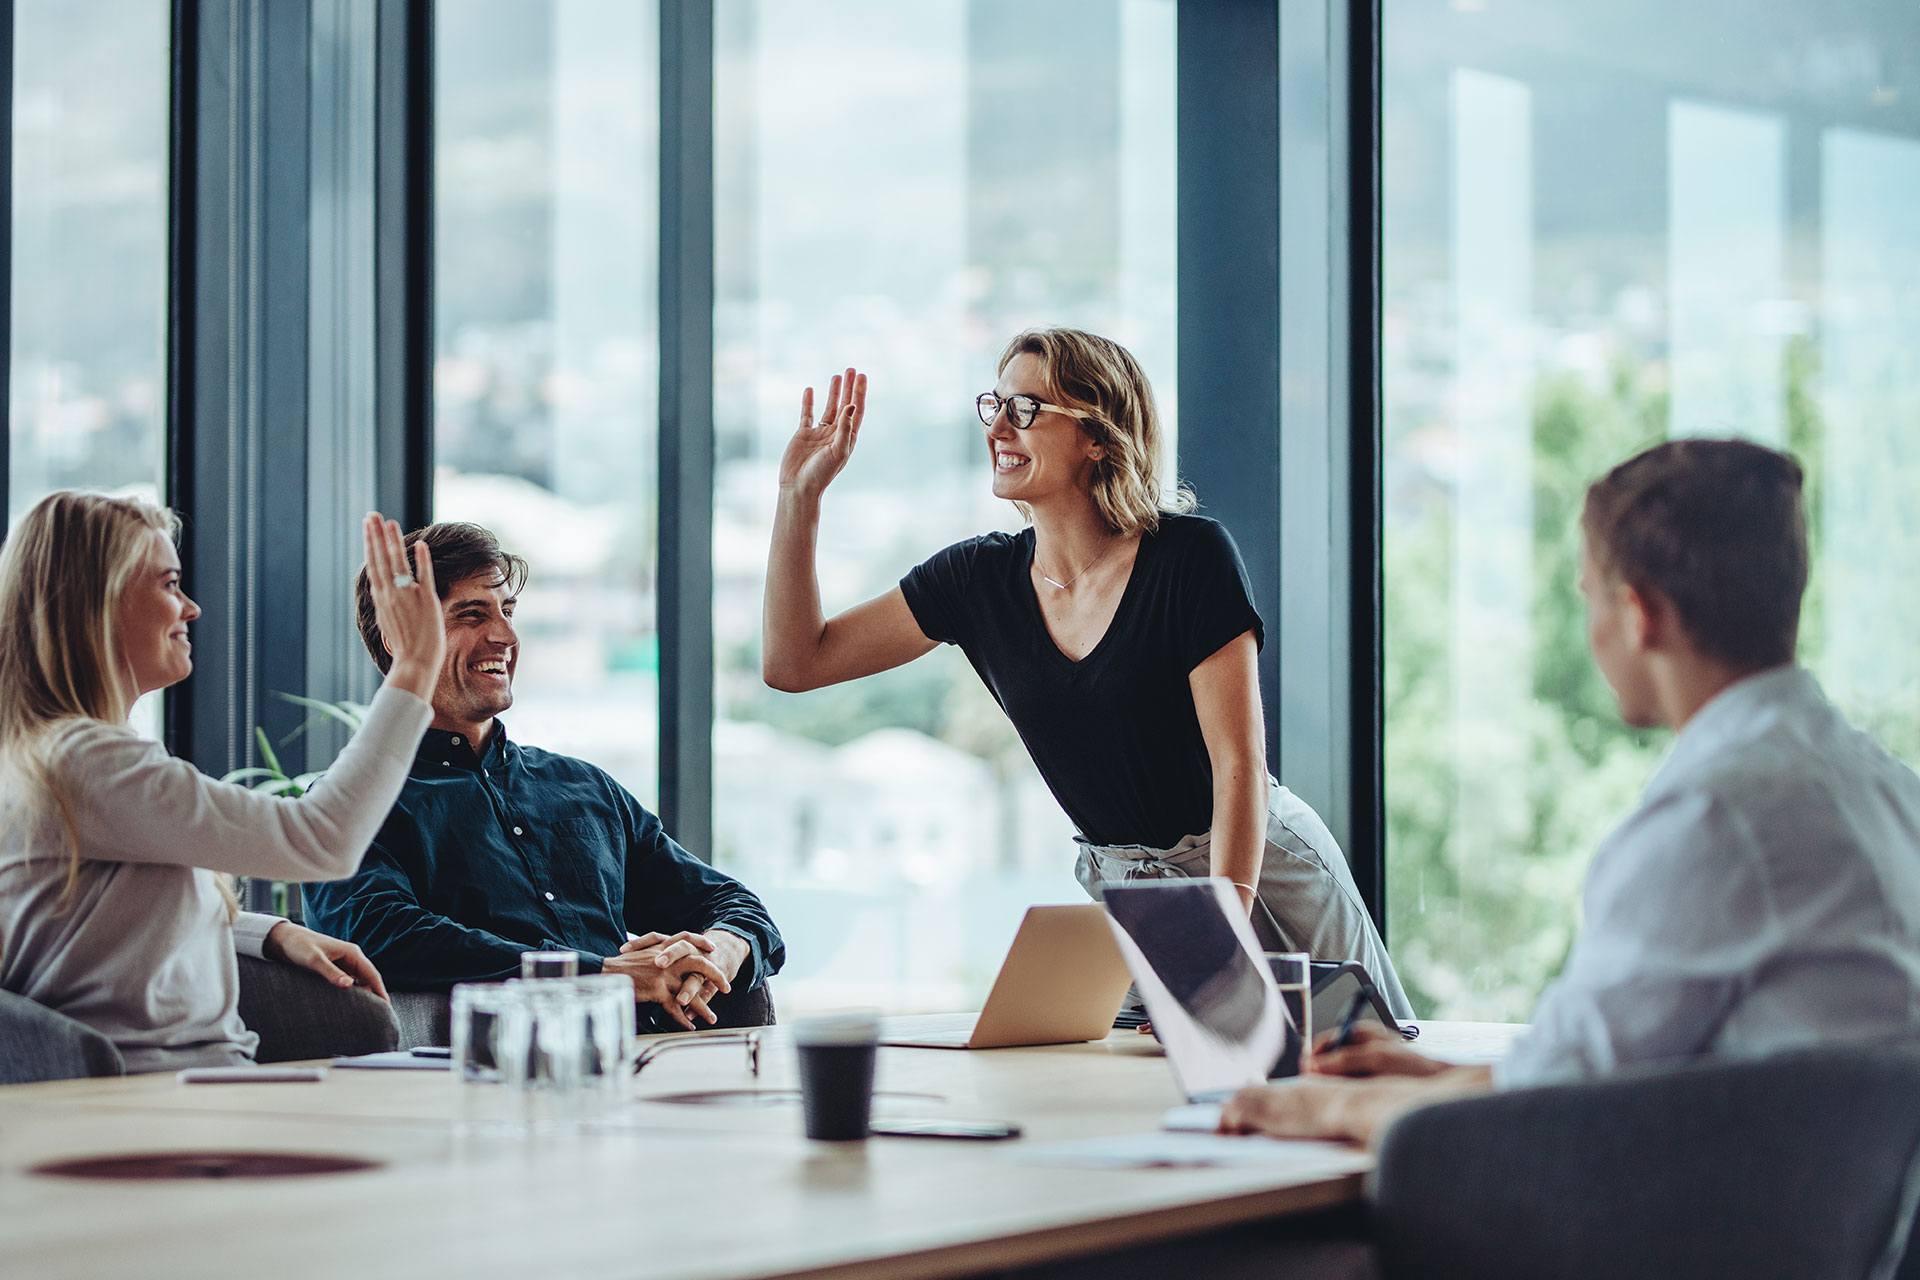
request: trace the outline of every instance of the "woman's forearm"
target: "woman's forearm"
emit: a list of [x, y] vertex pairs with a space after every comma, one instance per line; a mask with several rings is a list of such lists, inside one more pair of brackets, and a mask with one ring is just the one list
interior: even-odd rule
[[819, 498], [783, 488], [778, 499], [765, 587], [763, 626], [763, 679], [773, 688], [796, 692], [811, 687], [808, 670], [825, 627], [816, 567], [816, 551], [820, 509]]
[[1213, 822], [1210, 841], [1210, 873], [1233, 881], [1244, 905], [1251, 909], [1257, 890], [1264, 853], [1267, 819], [1267, 793], [1265, 768], [1250, 761], [1215, 769], [1213, 792]]

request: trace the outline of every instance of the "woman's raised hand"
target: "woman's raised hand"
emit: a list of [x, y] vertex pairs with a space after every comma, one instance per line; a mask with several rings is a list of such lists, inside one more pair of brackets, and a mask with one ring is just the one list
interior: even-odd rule
[[825, 405], [817, 424], [813, 416], [813, 387], [807, 387], [803, 393], [799, 426], [783, 454], [779, 474], [780, 490], [807, 498], [817, 498], [845, 466], [852, 453], [864, 415], [868, 377], [849, 367], [844, 374], [834, 375], [829, 384]]
[[370, 512], [364, 523], [367, 574], [379, 631], [394, 662], [387, 675], [388, 683], [430, 701], [445, 652], [445, 626], [435, 580], [430, 550], [424, 542], [415, 543], [410, 567], [399, 524]]

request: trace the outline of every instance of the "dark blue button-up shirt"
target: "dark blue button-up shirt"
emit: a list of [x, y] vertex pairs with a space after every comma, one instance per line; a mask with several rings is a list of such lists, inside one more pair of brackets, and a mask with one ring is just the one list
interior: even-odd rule
[[602, 957], [615, 955], [629, 932], [725, 929], [745, 938], [752, 952], [734, 980], [734, 990], [747, 990], [781, 967], [785, 945], [760, 899], [740, 883], [694, 857], [666, 834], [659, 820], [602, 770], [581, 760], [512, 743], [499, 721], [485, 748], [477, 756], [466, 739], [441, 730], [427, 730], [404, 790], [354, 876], [345, 881], [304, 886], [305, 915], [312, 928], [359, 944], [395, 990], [444, 990], [456, 983], [517, 977], [523, 950], [558, 949], [579, 952], [582, 972], [599, 971]]

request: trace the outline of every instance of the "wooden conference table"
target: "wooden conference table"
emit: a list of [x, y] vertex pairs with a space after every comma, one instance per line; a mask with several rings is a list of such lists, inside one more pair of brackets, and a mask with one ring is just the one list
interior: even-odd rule
[[[793, 1053], [776, 1028], [768, 1031], [757, 1083], [738, 1043], [664, 1053], [635, 1081], [636, 1102], [582, 1131], [518, 1133], [455, 1123], [458, 1090], [447, 1072], [333, 1070], [324, 1083], [180, 1086], [170, 1074], [0, 1087], [0, 1274], [44, 1280], [62, 1276], [409, 1277], [570, 1276], [677, 1280], [814, 1275], [940, 1277], [1055, 1266], [1092, 1255], [1236, 1228], [1355, 1201], [1372, 1158], [1362, 1150], [1327, 1144], [1289, 1144], [1283, 1158], [1251, 1166], [1098, 1168], [1057, 1152], [1062, 1142], [1151, 1132], [1181, 1096], [1155, 1043], [1128, 1031], [1094, 1044], [986, 1051], [882, 1049], [877, 1115], [1011, 1119], [1026, 1127], [1024, 1141], [990, 1143], [888, 1138], [849, 1144], [808, 1143], [793, 1101], [696, 1105], [647, 1100], [686, 1091], [795, 1088]], [[373, 1170], [311, 1177], [139, 1182], [65, 1179], [31, 1172], [40, 1162], [78, 1157], [179, 1150], [322, 1153], [376, 1161]], [[1421, 1046], [1441, 1057], [1484, 1062], [1502, 1051], [1517, 1027], [1428, 1022]]]

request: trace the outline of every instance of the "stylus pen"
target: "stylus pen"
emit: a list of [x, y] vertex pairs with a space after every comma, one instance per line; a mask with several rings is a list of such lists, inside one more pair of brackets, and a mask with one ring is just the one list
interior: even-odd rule
[[1327, 1047], [1329, 1051], [1345, 1048], [1349, 1044], [1360, 1014], [1365, 1007], [1371, 994], [1371, 988], [1363, 986], [1356, 993], [1347, 1009], [1340, 1026], [1333, 1040]]

